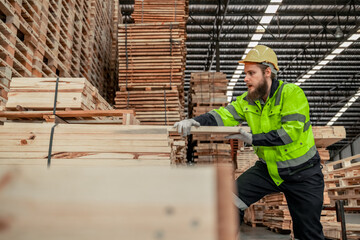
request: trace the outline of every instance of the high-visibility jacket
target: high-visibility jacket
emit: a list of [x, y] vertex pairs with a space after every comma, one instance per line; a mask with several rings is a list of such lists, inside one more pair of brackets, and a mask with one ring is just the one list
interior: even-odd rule
[[272, 90], [266, 102], [261, 99], [253, 101], [247, 99], [247, 91], [240, 96], [228, 106], [209, 112], [215, 119], [218, 126], [235, 126], [244, 121], [246, 121], [250, 127], [253, 135], [253, 140], [254, 150], [261, 160], [265, 161], [270, 175], [276, 185], [280, 185], [284, 181], [281, 175], [291, 175], [308, 168], [312, 167], [313, 163], [309, 164], [309, 160], [314, 157], [317, 152], [314, 140], [309, 114], [309, 105], [306, 97], [301, 88], [294, 84], [284, 82], [275, 80], [272, 85]]

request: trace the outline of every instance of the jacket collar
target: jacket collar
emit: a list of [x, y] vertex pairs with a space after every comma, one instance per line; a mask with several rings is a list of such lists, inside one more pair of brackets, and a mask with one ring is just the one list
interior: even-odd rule
[[271, 98], [272, 97], [279, 86], [279, 81], [277, 79], [273, 79], [275, 80], [272, 80], [272, 86], [271, 84], [270, 94], [268, 98]]

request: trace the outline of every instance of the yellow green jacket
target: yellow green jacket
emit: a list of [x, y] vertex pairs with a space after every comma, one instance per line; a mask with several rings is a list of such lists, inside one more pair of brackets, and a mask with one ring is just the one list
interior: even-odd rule
[[208, 123], [210, 114], [218, 126], [235, 126], [246, 121], [251, 129], [253, 136], [253, 146], [256, 153], [261, 160], [266, 162], [269, 173], [276, 185], [280, 185], [284, 180], [282, 176], [290, 176], [295, 174], [314, 165], [314, 163], [308, 160], [313, 158], [317, 152], [314, 140], [309, 114], [309, 105], [306, 97], [301, 88], [294, 84], [284, 82], [275, 80], [272, 84], [272, 89], [268, 98], [265, 103], [261, 100], [252, 101], [247, 99], [247, 91], [227, 106], [214, 110], [207, 113], [208, 117], [207, 124], [204, 120], [204, 115], [194, 118], [203, 125], [216, 125]]

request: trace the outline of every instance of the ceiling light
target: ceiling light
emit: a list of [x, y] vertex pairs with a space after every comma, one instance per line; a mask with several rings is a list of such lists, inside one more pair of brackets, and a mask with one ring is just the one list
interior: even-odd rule
[[335, 49], [332, 53], [333, 54], [340, 54], [343, 50], [344, 52], [344, 48], [339, 48]]
[[352, 36], [348, 38], [348, 40], [355, 41], [359, 39], [360, 38], [360, 34], [353, 34]]
[[311, 77], [312, 76], [307, 74], [302, 77], [305, 79], [307, 79]]
[[326, 56], [325, 59], [327, 60], [331, 60], [335, 58], [337, 56], [335, 55], [329, 54], [331, 55]]
[[341, 48], [345, 48], [350, 46], [353, 42], [347, 41], [345, 42], [340, 45]]
[[313, 69], [318, 70], [320, 70], [323, 66], [318, 65], [313, 68]]
[[329, 63], [329, 61], [326, 61], [324, 60], [320, 62], [319, 65], [325, 65]]
[[269, 2], [274, 3], [281, 3], [283, 1], [281, 0], [272, 0]]
[[263, 34], [254, 34], [251, 39], [252, 40], [260, 40], [262, 38]]
[[311, 75], [312, 75], [316, 73], [318, 71], [312, 70], [307, 73]]
[[271, 14], [276, 13], [279, 6], [280, 5], [268, 5], [268, 6], [265, 12], [267, 14]]
[[250, 48], [257, 46], [259, 42], [257, 41], [253, 41], [255, 42], [249, 42], [248, 46], [249, 48], [252, 47]]
[[269, 24], [271, 21], [273, 17], [274, 16], [263, 16], [260, 22], [260, 24]]
[[264, 26], [258, 25], [256, 31], [256, 33], [264, 33], [265, 32], [265, 28], [267, 28], [267, 25]]

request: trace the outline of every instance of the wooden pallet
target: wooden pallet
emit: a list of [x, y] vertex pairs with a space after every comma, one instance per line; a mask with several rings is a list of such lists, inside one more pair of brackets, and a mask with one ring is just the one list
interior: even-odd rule
[[334, 205], [336, 200], [345, 200], [345, 209], [360, 210], [360, 163], [356, 159], [360, 159], [360, 154], [353, 156], [343, 159], [325, 164], [325, 180], [326, 188], [328, 192], [331, 204]]
[[99, 90], [99, 93], [109, 101], [113, 101], [117, 72], [107, 75], [109, 69], [115, 69], [116, 61], [108, 61], [112, 56], [111, 47], [117, 39], [112, 35], [116, 30], [113, 23], [118, 17], [114, 16], [116, 1], [112, 0], [101, 1], [97, 0], [74, 0], [64, 1], [46, 0], [32, 1], [28, 0], [16, 1], [4, 0], [0, 2], [0, 6], [6, 17], [6, 22], [0, 21], [0, 39], [2, 43], [0, 47], [0, 71], [3, 78], [0, 84], [0, 101], [4, 106], [12, 77], [84, 77]]
[[[341, 223], [339, 222], [330, 222], [326, 223], [323, 223], [323, 229], [324, 235], [327, 239], [338, 240], [342, 239], [341, 236], [342, 236], [341, 229]], [[347, 239], [360, 239], [360, 224], [346, 224], [346, 231]]]

